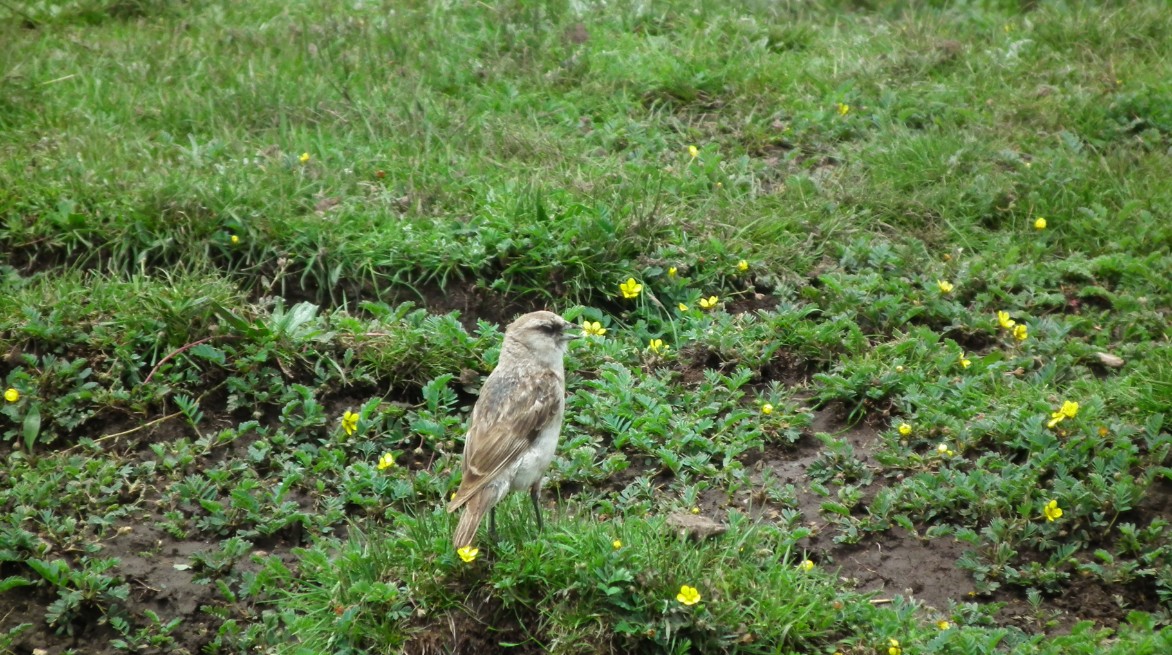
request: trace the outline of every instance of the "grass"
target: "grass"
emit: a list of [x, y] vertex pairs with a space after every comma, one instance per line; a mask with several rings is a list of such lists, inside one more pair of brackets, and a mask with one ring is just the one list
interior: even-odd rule
[[[14, 399], [1, 402], [0, 650], [168, 652], [436, 652], [513, 647], [521, 652], [1126, 653], [1166, 650], [1172, 598], [1169, 438], [1172, 199], [1172, 20], [1162, 3], [710, 3], [321, 3], [68, 0], [0, 3], [0, 377]], [[567, 360], [567, 421], [546, 490], [559, 500], [543, 534], [535, 534], [519, 498], [503, 510], [501, 537], [466, 564], [449, 548], [451, 518], [440, 509], [457, 483], [465, 417], [495, 359], [504, 323], [520, 311], [547, 307], [607, 329], [574, 345]], [[927, 605], [894, 586], [880, 595], [850, 586], [852, 554], [903, 538], [935, 548], [958, 541], [967, 587]], [[705, 540], [681, 537], [671, 522], [697, 511], [728, 530]], [[681, 585], [696, 586], [703, 600], [691, 607], [675, 600]], [[625, 300], [618, 286], [633, 276], [644, 288]], [[360, 414], [354, 435], [339, 422], [347, 410]]]

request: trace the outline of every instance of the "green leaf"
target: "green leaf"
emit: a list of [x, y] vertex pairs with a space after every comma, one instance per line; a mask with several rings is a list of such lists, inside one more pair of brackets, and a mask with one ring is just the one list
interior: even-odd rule
[[28, 412], [25, 417], [23, 423], [23, 437], [26, 450], [31, 452], [41, 429], [41, 415], [39, 403], [35, 403], [30, 405]]
[[850, 509], [844, 505], [836, 502], [821, 503], [821, 509], [824, 511], [830, 512], [844, 516], [850, 516]]
[[18, 576], [11, 576], [0, 580], [0, 593], [4, 593], [11, 589], [19, 587], [28, 586], [34, 584], [31, 580]]
[[194, 356], [206, 360], [211, 361], [217, 364], [223, 365], [226, 361], [225, 353], [221, 349], [205, 344], [200, 344], [190, 349], [190, 353]]

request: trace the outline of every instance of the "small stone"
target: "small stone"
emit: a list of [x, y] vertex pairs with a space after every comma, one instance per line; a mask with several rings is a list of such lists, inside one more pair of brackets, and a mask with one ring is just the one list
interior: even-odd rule
[[676, 529], [686, 537], [698, 541], [703, 541], [711, 537], [722, 534], [727, 530], [726, 526], [704, 516], [684, 513], [674, 513], [667, 518], [667, 524], [671, 527]]
[[1120, 368], [1124, 366], [1125, 360], [1113, 354], [1102, 352], [1097, 352], [1096, 356], [1102, 365], [1113, 368]]

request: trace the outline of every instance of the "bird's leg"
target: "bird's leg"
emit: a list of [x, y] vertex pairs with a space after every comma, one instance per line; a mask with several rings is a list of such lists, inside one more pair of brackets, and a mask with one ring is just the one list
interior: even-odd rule
[[492, 541], [495, 542], [497, 541], [496, 529], [495, 514], [495, 505], [490, 509], [489, 526], [489, 534]]
[[530, 489], [530, 496], [534, 510], [539, 532], [543, 530], [543, 524], [542, 513], [540, 507], [539, 493], [540, 491], [540, 480], [533, 484]]

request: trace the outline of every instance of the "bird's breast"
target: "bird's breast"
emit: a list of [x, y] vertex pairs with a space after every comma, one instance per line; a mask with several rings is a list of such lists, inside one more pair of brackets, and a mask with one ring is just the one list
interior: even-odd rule
[[555, 420], [551, 422], [541, 430], [529, 449], [519, 457], [513, 478], [510, 486], [512, 490], [519, 491], [527, 489], [541, 478], [552, 461], [557, 447], [562, 421], [560, 414]]

